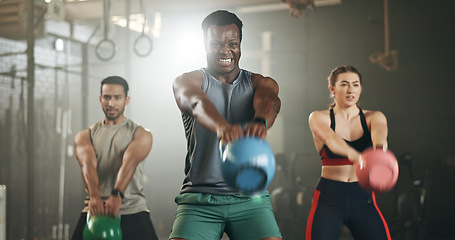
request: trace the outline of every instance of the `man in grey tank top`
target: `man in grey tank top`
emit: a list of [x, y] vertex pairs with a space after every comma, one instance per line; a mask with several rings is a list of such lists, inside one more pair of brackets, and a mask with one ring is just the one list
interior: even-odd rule
[[115, 217], [120, 215], [123, 238], [129, 240], [136, 239], [140, 240], [145, 239], [158, 240], [146, 204], [145, 196], [143, 192], [144, 186], [144, 160], [151, 150], [153, 138], [151, 133], [124, 115], [124, 110], [130, 99], [128, 95], [128, 83], [123, 78], [116, 76], [111, 76], [104, 79], [101, 83], [100, 103], [105, 115], [104, 119], [77, 134], [74, 141], [76, 157], [80, 165], [83, 179], [85, 183], [87, 196], [84, 201], [84, 207], [72, 237], [73, 240], [83, 240], [83, 231], [87, 221], [88, 212], [91, 216], [104, 215]]
[[183, 74], [176, 78], [173, 84], [174, 95], [178, 106], [181, 111], [187, 142], [187, 153], [185, 161], [185, 176], [181, 192], [175, 199], [178, 207], [170, 239], [219, 240], [225, 232], [232, 240], [281, 240], [281, 234], [278, 228], [270, 201], [270, 195], [266, 189], [256, 196], [242, 194], [227, 185], [222, 176], [220, 166], [221, 160], [219, 146], [220, 139], [227, 143], [247, 135], [251, 135], [265, 138], [268, 130], [273, 124], [282, 105], [278, 95], [278, 84], [271, 78], [239, 68], [241, 52], [242, 29], [243, 23], [236, 15], [228, 11], [220, 10], [209, 14], [202, 23], [203, 35], [208, 67]]

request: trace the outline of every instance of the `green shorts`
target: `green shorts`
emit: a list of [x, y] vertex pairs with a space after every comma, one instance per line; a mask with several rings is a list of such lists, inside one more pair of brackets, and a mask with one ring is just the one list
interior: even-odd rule
[[281, 237], [274, 214], [270, 200], [270, 196], [266, 190], [262, 194], [254, 196], [242, 195], [230, 195], [226, 196], [201, 193], [184, 193], [177, 196], [174, 201], [178, 204], [176, 216], [170, 237], [168, 238], [182, 238], [192, 240], [220, 240], [224, 232], [233, 240], [257, 240], [268, 237]]

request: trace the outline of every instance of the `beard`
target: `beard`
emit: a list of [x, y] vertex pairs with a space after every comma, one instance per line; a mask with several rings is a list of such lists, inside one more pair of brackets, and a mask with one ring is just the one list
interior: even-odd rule
[[[123, 114], [124, 110], [125, 109], [114, 109], [110, 108], [112, 109], [105, 109], [104, 111], [105, 117], [109, 120], [115, 120], [117, 119]], [[116, 111], [113, 112], [109, 112], [113, 110], [114, 110]]]

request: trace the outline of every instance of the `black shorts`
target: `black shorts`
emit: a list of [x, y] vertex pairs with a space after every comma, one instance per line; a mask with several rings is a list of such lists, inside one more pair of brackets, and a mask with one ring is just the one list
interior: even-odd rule
[[[122, 240], [158, 240], [154, 227], [151, 220], [149, 212], [142, 211], [138, 213], [127, 215], [122, 215], [121, 218]], [[81, 213], [81, 214], [72, 237], [71, 240], [83, 240], [83, 231], [87, 221], [87, 213]]]

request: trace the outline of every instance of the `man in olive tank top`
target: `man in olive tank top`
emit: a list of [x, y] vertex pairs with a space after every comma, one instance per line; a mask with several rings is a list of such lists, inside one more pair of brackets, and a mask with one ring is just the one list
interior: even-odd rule
[[114, 217], [120, 215], [123, 238], [127, 240], [140, 239], [147, 239], [156, 240], [157, 238], [146, 204], [146, 199], [143, 191], [144, 187], [144, 160], [151, 150], [153, 138], [151, 133], [124, 115], [124, 111], [130, 100], [128, 83], [122, 78], [117, 76], [111, 76], [104, 79], [101, 84], [100, 104], [105, 115], [104, 119], [96, 123], [89, 128], [77, 133], [74, 142], [76, 156], [81, 168], [82, 177], [85, 183], [87, 196], [84, 201], [85, 206], [82, 212], [73, 235], [72, 240], [82, 240], [83, 230], [86, 224], [88, 212], [91, 216], [106, 215]]

